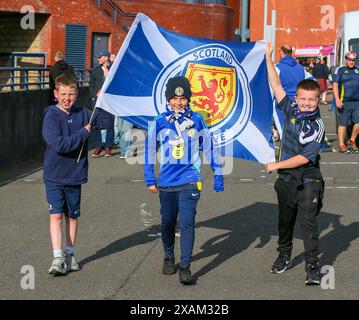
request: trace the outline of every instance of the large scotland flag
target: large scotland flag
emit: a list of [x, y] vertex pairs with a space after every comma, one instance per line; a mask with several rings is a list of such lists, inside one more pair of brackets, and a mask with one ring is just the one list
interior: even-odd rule
[[202, 114], [217, 146], [221, 146], [223, 155], [236, 157], [266, 163], [274, 160], [274, 151], [271, 139], [272, 101], [268, 81], [264, 54], [266, 45], [262, 42], [252, 42], [246, 43], [226, 42], [209, 39], [188, 37], [165, 29], [158, 25], [147, 16], [140, 13], [135, 19], [106, 79], [96, 105], [135, 124], [139, 127], [147, 130], [150, 121], [160, 113], [167, 111], [168, 106], [165, 97], [165, 87], [169, 78], [179, 75], [186, 76], [190, 81], [193, 94], [191, 101], [191, 109]]

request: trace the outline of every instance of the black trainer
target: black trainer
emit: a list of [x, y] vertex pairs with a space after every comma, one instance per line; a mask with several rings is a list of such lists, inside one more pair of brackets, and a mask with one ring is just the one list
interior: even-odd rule
[[162, 273], [166, 275], [171, 275], [176, 273], [175, 259], [173, 258], [164, 257], [163, 264]]
[[288, 254], [286, 254], [280, 253], [278, 257], [275, 261], [271, 269], [272, 274], [273, 273], [278, 273], [276, 274], [283, 273], [283, 272], [291, 267], [291, 256]]
[[189, 267], [183, 268], [180, 267], [179, 270], [179, 280], [182, 284], [186, 285], [194, 283], [193, 282], [193, 278], [191, 274], [190, 268]]
[[321, 278], [319, 269], [319, 265], [316, 263], [311, 263], [313, 264], [307, 263], [305, 269], [307, 273], [307, 274], [305, 282], [306, 285], [320, 285]]

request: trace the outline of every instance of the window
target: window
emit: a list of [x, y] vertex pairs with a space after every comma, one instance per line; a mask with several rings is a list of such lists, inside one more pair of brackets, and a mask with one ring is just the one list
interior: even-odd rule
[[359, 55], [359, 39], [357, 38], [353, 39], [350, 39], [349, 42], [349, 50], [353, 50], [354, 51]]
[[66, 57], [65, 59], [67, 63], [74, 67], [81, 68], [85, 68], [86, 62], [87, 33], [87, 26], [80, 24], [66, 24]]

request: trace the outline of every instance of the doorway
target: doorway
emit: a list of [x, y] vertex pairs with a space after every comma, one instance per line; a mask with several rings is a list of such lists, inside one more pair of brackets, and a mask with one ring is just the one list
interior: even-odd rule
[[97, 53], [104, 50], [109, 50], [109, 41], [110, 33], [94, 33], [96, 32], [92, 33], [92, 49], [91, 68], [95, 68], [98, 64], [96, 56]]

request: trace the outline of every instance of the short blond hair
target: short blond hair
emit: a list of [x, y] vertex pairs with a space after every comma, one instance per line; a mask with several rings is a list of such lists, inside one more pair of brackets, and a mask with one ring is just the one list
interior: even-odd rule
[[57, 51], [55, 55], [55, 60], [57, 61], [62, 60], [64, 59], [64, 55], [62, 51]]
[[56, 77], [55, 82], [55, 89], [58, 90], [60, 86], [70, 86], [71, 88], [75, 88], [77, 91], [78, 89], [77, 79], [72, 75], [67, 73], [65, 73]]

